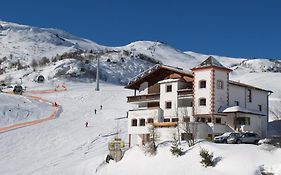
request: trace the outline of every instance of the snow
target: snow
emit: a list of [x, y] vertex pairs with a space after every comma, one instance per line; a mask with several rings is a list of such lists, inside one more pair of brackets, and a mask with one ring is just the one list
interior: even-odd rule
[[[100, 174], [133, 174], [137, 175], [146, 174], [159, 174], [163, 175], [176, 174], [192, 174], [196, 175], [200, 174], [223, 175], [230, 174], [253, 175], [258, 174], [259, 170], [259, 167], [265, 164], [275, 166], [276, 169], [279, 168], [279, 175], [281, 172], [281, 149], [268, 150], [270, 147], [266, 145], [259, 146], [242, 144], [238, 145], [218, 144], [207, 142], [201, 142], [190, 148], [186, 145], [181, 146], [186, 152], [184, 156], [176, 157], [171, 154], [169, 145], [160, 147], [157, 152], [156, 156], [145, 155], [142, 149], [138, 147], [135, 147], [125, 153], [124, 159], [117, 163], [112, 162], [105, 168], [97, 173]], [[217, 161], [215, 167], [204, 168], [200, 163], [201, 159], [199, 153], [202, 148], [214, 153], [214, 157]]]
[[[127, 151], [124, 158], [119, 163], [111, 162], [108, 165], [100, 166], [105, 159], [107, 152], [107, 143], [116, 136], [115, 134], [119, 129], [120, 133], [119, 135], [127, 144], [127, 119], [118, 120], [118, 125], [115, 118], [126, 116], [126, 111], [133, 107], [126, 103], [126, 96], [130, 95], [132, 92], [120, 86], [102, 83], [100, 92], [94, 91], [94, 84], [90, 83], [76, 83], [65, 81], [68, 91], [46, 94], [36, 94], [45, 99], [52, 101], [57, 101], [62, 107], [62, 111], [58, 118], [38, 124], [14, 130], [0, 134], [0, 141], [1, 145], [0, 150], [0, 175], [38, 174], [42, 175], [53, 174], [67, 175], [72, 174], [83, 174], [87, 175], [98, 174], [172, 174], [240, 174], [255, 174], [261, 165], [272, 166], [281, 163], [281, 149], [276, 149], [268, 151], [266, 146], [246, 145], [234, 145], [216, 144], [208, 142], [202, 142], [190, 149], [185, 145], [183, 146], [184, 150], [188, 150], [184, 156], [178, 158], [171, 155], [169, 144], [160, 146], [158, 153], [155, 157], [145, 155], [140, 147], [133, 147]], [[215, 167], [205, 169], [200, 163], [199, 152], [200, 148], [205, 148], [214, 153], [215, 157], [222, 157]], [[34, 85], [33, 90], [38, 88], [34, 82], [27, 85], [30, 86]], [[84, 126], [86, 121], [90, 122], [88, 129]], [[13, 101], [12, 98], [7, 98], [7, 101]], [[97, 115], [94, 114], [94, 109], [97, 109]], [[103, 110], [99, 109], [100, 105], [103, 105]], [[50, 87], [46, 85], [45, 89]]]
[[0, 127], [4, 126], [8, 126], [12, 124], [15, 124], [26, 121], [30, 121], [42, 118], [47, 116], [51, 114], [52, 112], [52, 108], [50, 104], [44, 103], [41, 102], [28, 97], [5, 94], [0, 93], [0, 110], [1, 112], [0, 117], [1, 115], [0, 122]]
[[258, 114], [262, 115], [262, 113], [261, 113], [258, 111], [257, 111], [246, 109], [240, 106], [230, 106], [232, 107], [228, 107], [221, 112], [228, 113], [241, 112], [245, 113]]
[[[117, 131], [117, 124], [115, 118], [119, 117], [126, 116], [126, 112], [130, 106], [126, 104], [125, 98], [129, 92], [120, 86], [105, 84], [101, 84], [101, 92], [94, 91], [94, 84], [71, 83], [70, 86], [67, 82], [68, 91], [41, 95], [43, 98], [58, 102], [62, 107], [62, 112], [60, 116], [54, 120], [47, 121], [39, 124], [21, 128], [0, 134], [0, 141], [1, 145], [0, 150], [0, 167], [6, 167], [0, 169], [0, 175], [23, 174], [91, 174], [95, 169], [104, 159], [106, 155], [107, 145], [108, 141], [112, 139], [115, 135], [107, 136]], [[127, 129], [127, 119], [119, 121], [121, 133], [121, 137], [125, 138]], [[84, 127], [86, 121], [90, 122], [88, 128]], [[98, 110], [101, 103], [103, 106], [103, 110]], [[94, 115], [94, 109], [98, 109], [97, 115]]]
[[[126, 103], [126, 96], [133, 95], [131, 91], [125, 89], [119, 84], [126, 84], [129, 80], [157, 63], [183, 68], [185, 71], [198, 65], [210, 55], [206, 55], [193, 52], [183, 52], [173, 48], [165, 43], [149, 41], [139, 41], [120, 47], [108, 47], [99, 45], [92, 41], [78, 37], [57, 29], [44, 29], [7, 22], [0, 21], [0, 58], [5, 56], [9, 58], [9, 63], [20, 59], [29, 64], [32, 59], [39, 59], [45, 56], [49, 58], [61, 53], [81, 50], [92, 50], [104, 52], [101, 56], [101, 78], [105, 81], [101, 85], [101, 92], [94, 91], [95, 86], [93, 82], [95, 74], [96, 62], [94, 61], [87, 65], [82, 61], [72, 58], [59, 61], [33, 71], [32, 69], [18, 70], [11, 69], [0, 76], [0, 81], [9, 76], [13, 77], [12, 84], [18, 84], [21, 78], [28, 91], [35, 90], [44, 90], [52, 88], [58, 85], [66, 85], [67, 91], [35, 95], [51, 101], [55, 101], [62, 106], [62, 111], [56, 119], [47, 121], [34, 125], [17, 129], [0, 134], [0, 175], [19, 175], [24, 174], [41, 175], [58, 174], [62, 175], [77, 174], [91, 175], [96, 174], [207, 174], [259, 174], [259, 168], [273, 171], [280, 175], [281, 163], [281, 152], [279, 148], [274, 149], [265, 145], [260, 146], [252, 145], [234, 145], [216, 144], [208, 142], [202, 142], [191, 148], [183, 145], [186, 154], [181, 157], [173, 157], [169, 150], [169, 144], [160, 146], [156, 156], [146, 156], [139, 147], [133, 147], [126, 152], [124, 159], [117, 163], [113, 162], [107, 165], [102, 165], [107, 153], [107, 143], [115, 137], [118, 130], [122, 139], [127, 143], [127, 119], [115, 120], [115, 118], [125, 117], [127, 111], [134, 107]], [[271, 90], [275, 92], [270, 96], [270, 108], [279, 108], [281, 93], [279, 84], [281, 77], [279, 61], [264, 59], [256, 59], [234, 58], [211, 55], [224, 66], [233, 69], [230, 79], [262, 88]], [[50, 105], [22, 96], [17, 96], [5, 94], [0, 94], [0, 127], [40, 118], [51, 113]], [[215, 157], [221, 157], [216, 166], [211, 168], [204, 168], [200, 163], [199, 151], [202, 147], [214, 152]], [[34, 78], [39, 75], [43, 75], [46, 79], [45, 83], [40, 84], [34, 83]], [[141, 59], [138, 54], [142, 54], [149, 57], [149, 59]], [[81, 68], [88, 69], [88, 74], [81, 73]], [[20, 114], [26, 115], [32, 111], [28, 118], [22, 118]], [[88, 129], [84, 126], [86, 121], [90, 123]], [[278, 127], [277, 122], [273, 122], [274, 127]], [[8, 65], [2, 63], [0, 68]], [[103, 104], [103, 110], [98, 109]], [[70, 74], [77, 76], [70, 78]], [[95, 116], [94, 109], [98, 110]], [[9, 113], [10, 107], [13, 112]]]

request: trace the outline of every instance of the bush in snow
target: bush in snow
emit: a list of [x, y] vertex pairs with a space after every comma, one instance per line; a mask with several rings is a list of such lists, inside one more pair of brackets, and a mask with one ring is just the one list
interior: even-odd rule
[[43, 57], [39, 62], [40, 67], [41, 66], [44, 66], [48, 64], [49, 62], [50, 64], [50, 60], [46, 57]]
[[182, 149], [182, 148], [179, 147], [179, 141], [176, 135], [177, 134], [173, 134], [173, 140], [170, 151], [171, 151], [172, 154], [178, 157], [179, 156], [183, 155], [184, 153]]
[[34, 59], [33, 58], [31, 62], [31, 66], [34, 70], [37, 66], [38, 68], [38, 64], [36, 60]]
[[201, 149], [200, 151], [200, 155], [202, 159], [200, 162], [204, 167], [213, 166], [215, 165], [215, 163], [213, 159], [213, 153], [209, 153], [209, 151], [205, 149]]

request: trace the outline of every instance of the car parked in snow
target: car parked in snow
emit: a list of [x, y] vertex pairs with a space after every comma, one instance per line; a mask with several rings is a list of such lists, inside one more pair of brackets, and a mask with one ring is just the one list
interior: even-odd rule
[[227, 143], [230, 143], [235, 144], [233, 143], [239, 144], [243, 143], [258, 144], [258, 142], [260, 139], [259, 135], [255, 133], [249, 132], [245, 132], [247, 133], [243, 133], [236, 135], [231, 136], [227, 139]]
[[214, 142], [217, 143], [227, 143], [227, 139], [231, 136], [233, 136], [238, 134], [240, 133], [231, 132], [227, 132], [219, 136], [214, 137]]
[[269, 144], [274, 146], [279, 147], [281, 148], [281, 136], [273, 136], [273, 137], [260, 140], [259, 140], [258, 144]]
[[22, 95], [23, 91], [23, 89], [21, 85], [17, 85], [13, 87], [15, 88], [13, 90], [14, 94], [17, 94]]

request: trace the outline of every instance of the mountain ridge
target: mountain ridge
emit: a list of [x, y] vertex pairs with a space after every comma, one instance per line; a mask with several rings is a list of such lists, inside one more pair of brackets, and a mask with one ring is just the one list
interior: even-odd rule
[[[30, 72], [29, 77], [31, 80], [39, 74], [43, 74], [50, 80], [54, 78], [64, 78], [74, 80], [79, 80], [93, 81], [95, 78], [95, 72], [97, 63], [96, 58], [99, 58], [101, 62], [101, 80], [116, 84], [124, 84], [128, 83], [130, 79], [156, 64], [163, 64], [171, 66], [178, 67], [188, 70], [196, 66], [210, 55], [207, 55], [190, 51], [183, 52], [165, 43], [156, 41], [135, 41], [124, 46], [114, 47], [109, 47], [101, 45], [87, 39], [81, 38], [58, 29], [48, 28], [41, 28], [0, 21], [0, 74], [0, 80], [4, 80], [6, 75], [11, 75], [15, 81], [24, 76], [26, 72]], [[267, 72], [274, 73], [281, 73], [281, 60], [263, 59], [232, 58], [230, 57], [212, 55], [225, 66], [233, 70], [231, 77], [237, 80], [242, 80], [244, 75], [251, 73], [263, 73]], [[37, 61], [40, 66], [34, 67], [32, 65], [33, 60]], [[13, 73], [24, 68], [23, 74]], [[262, 88], [269, 89], [263, 85]]]

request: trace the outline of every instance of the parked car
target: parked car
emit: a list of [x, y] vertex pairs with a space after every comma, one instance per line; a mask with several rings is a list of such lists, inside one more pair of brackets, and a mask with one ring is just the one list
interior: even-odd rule
[[259, 140], [258, 144], [269, 144], [277, 147], [281, 147], [281, 136], [273, 136], [273, 137], [260, 140]]
[[259, 135], [255, 133], [249, 132], [245, 132], [247, 133], [243, 133], [236, 135], [234, 135], [230, 137], [227, 139], [227, 143], [233, 143], [231, 144], [235, 143], [238, 144], [245, 143], [258, 144], [258, 142], [260, 139]]
[[233, 136], [238, 134], [240, 133], [231, 132], [227, 132], [219, 136], [214, 137], [214, 142], [217, 143], [227, 143], [227, 139], [231, 136]]
[[13, 90], [14, 94], [17, 94], [22, 95], [23, 91], [23, 90], [22, 86], [18, 85], [17, 85], [13, 87], [15, 88]]

